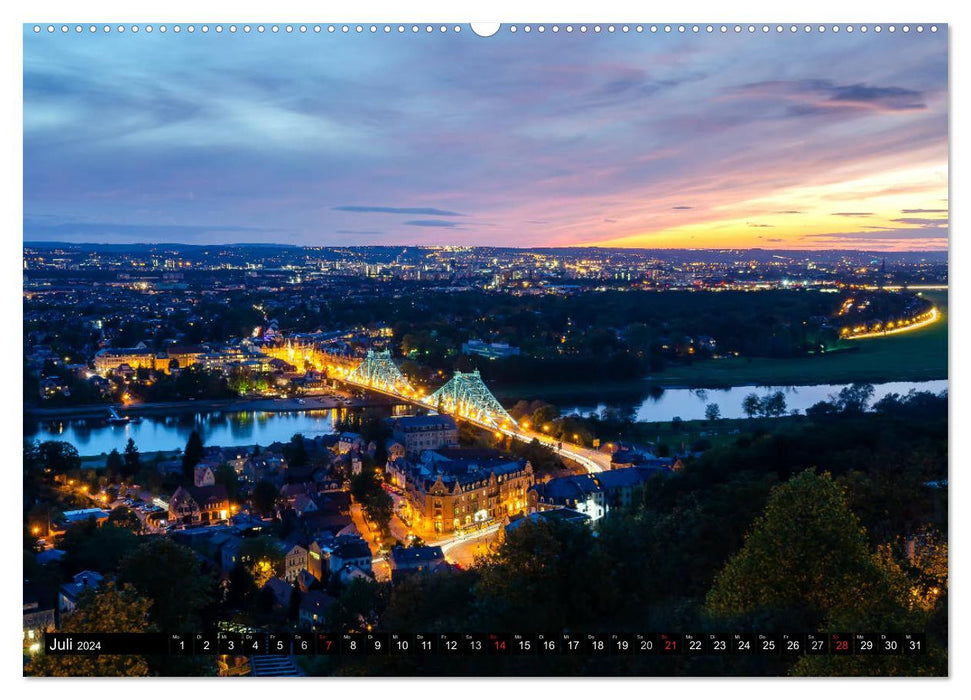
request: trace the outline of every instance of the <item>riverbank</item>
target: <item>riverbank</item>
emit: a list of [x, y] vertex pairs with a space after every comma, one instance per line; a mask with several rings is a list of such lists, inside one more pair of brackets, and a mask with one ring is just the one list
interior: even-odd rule
[[[123, 407], [115, 406], [119, 413], [125, 416], [162, 416], [191, 413], [219, 411], [228, 413], [257, 411], [270, 413], [283, 412], [322, 410], [338, 408], [358, 408], [370, 406], [388, 406], [394, 403], [391, 399], [371, 394], [364, 398], [342, 398], [329, 394], [315, 396], [311, 395], [298, 398], [246, 398], [207, 400], [196, 400], [131, 404]], [[25, 415], [38, 419], [51, 420], [107, 417], [110, 404], [90, 404], [79, 406], [66, 406], [46, 408], [24, 407]]]

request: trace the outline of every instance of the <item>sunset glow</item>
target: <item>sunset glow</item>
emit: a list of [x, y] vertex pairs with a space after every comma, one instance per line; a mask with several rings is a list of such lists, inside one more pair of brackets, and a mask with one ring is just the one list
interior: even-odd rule
[[31, 35], [24, 48], [24, 240], [81, 242], [289, 243], [299, 245], [450, 245], [945, 250], [948, 236], [948, 127], [946, 27], [933, 34], [764, 34], [730, 36], [513, 34], [504, 31], [488, 39], [464, 33], [360, 37], [333, 35]]

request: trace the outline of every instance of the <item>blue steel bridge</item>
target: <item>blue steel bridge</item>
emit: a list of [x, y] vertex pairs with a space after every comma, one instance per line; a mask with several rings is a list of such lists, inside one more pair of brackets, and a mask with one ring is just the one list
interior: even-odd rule
[[528, 442], [537, 439], [553, 448], [558, 454], [579, 464], [592, 473], [609, 469], [609, 456], [593, 450], [566, 442], [551, 442], [549, 436], [534, 432], [519, 424], [502, 406], [487, 387], [477, 370], [470, 372], [456, 372], [454, 376], [434, 393], [426, 395], [411, 384], [396, 365], [388, 350], [369, 350], [363, 361], [354, 367], [329, 366], [331, 376], [353, 386], [385, 394], [401, 400], [459, 418], [496, 432], [497, 436], [504, 434], [520, 441]]

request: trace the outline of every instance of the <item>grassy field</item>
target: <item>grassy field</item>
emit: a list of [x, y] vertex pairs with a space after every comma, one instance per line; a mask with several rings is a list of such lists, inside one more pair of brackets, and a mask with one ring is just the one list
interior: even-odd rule
[[776, 385], [800, 385], [826, 383], [942, 380], [948, 377], [948, 334], [947, 297], [945, 292], [924, 292], [942, 311], [942, 319], [933, 325], [910, 333], [852, 341], [859, 351], [803, 358], [783, 359], [755, 358], [728, 358], [708, 361], [685, 367], [673, 367], [648, 379], [649, 383], [664, 387], [681, 386], [714, 388], [745, 384]]
[[916, 381], [943, 379], [948, 378], [948, 332], [947, 293], [942, 291], [925, 291], [922, 295], [934, 302], [942, 312], [942, 319], [931, 326], [909, 333], [851, 341], [858, 350], [811, 357], [784, 359], [756, 358], [726, 358], [701, 362], [688, 366], [671, 367], [642, 381], [604, 382], [559, 382], [554, 384], [498, 385], [493, 387], [496, 396], [504, 401], [539, 398], [555, 403], [581, 403], [592, 400], [611, 402], [641, 402], [650, 386], [662, 387], [718, 388], [742, 385], [784, 385], [837, 384], [857, 382]]
[[565, 381], [556, 383], [514, 384], [497, 384], [489, 386], [496, 397], [504, 402], [513, 401], [522, 399], [529, 400], [539, 399], [556, 403], [568, 404], [573, 403], [585, 403], [596, 401], [639, 403], [644, 400], [649, 384], [638, 381], [595, 381], [575, 382]]

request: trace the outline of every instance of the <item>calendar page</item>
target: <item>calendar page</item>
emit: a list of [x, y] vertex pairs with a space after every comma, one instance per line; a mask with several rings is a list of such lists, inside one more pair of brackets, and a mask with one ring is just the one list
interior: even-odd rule
[[23, 85], [23, 672], [24, 676], [292, 677], [936, 677], [948, 675], [948, 519], [949, 52], [947, 23], [357, 22], [105, 22], [28, 22], [22, 26]]

